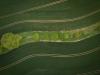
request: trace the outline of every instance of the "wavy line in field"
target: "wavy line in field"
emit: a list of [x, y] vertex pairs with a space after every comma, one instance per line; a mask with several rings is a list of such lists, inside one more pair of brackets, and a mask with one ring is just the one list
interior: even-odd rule
[[45, 54], [31, 54], [24, 57], [12, 63], [0, 68], [0, 71], [2, 71], [12, 67], [25, 61], [29, 59], [35, 57], [36, 57], [40, 56], [38, 57], [45, 56], [56, 58], [63, 58], [61, 57], [66, 58], [70, 58], [82, 56], [90, 54], [99, 50], [100, 50], [100, 47], [98, 47], [84, 52], [73, 54], [67, 54], [69, 55], [61, 54], [47, 54], [49, 53]]
[[88, 14], [78, 17], [70, 19], [56, 20], [26, 20], [14, 22], [3, 26], [4, 27], [0, 27], [0, 30], [13, 26], [18, 25], [16, 24], [27, 23], [64, 23], [77, 21], [88, 17], [93, 15], [99, 12], [100, 12], [100, 9], [97, 10], [92, 12]]
[[58, 4], [63, 3], [61, 2], [69, 1], [67, 0], [59, 0], [57, 1], [51, 2], [46, 4], [34, 7], [24, 10], [13, 13], [7, 15], [1, 16], [0, 15], [0, 19], [1, 19], [12, 16], [25, 13], [31, 11], [40, 9], [52, 6]]
[[100, 72], [100, 70], [94, 70], [96, 71], [85, 72], [87, 73], [75, 74], [78, 75], [90, 75], [99, 74]]

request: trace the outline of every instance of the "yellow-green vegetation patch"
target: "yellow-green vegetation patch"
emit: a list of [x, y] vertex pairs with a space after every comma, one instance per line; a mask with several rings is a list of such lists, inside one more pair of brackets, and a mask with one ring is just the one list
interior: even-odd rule
[[49, 39], [48, 31], [46, 32], [39, 32], [39, 37], [41, 41], [48, 41]]
[[35, 41], [36, 42], [40, 40], [39, 36], [39, 32], [32, 32], [32, 36], [31, 36], [34, 42]]
[[45, 42], [77, 42], [85, 39], [95, 35], [98, 34], [100, 34], [100, 23], [96, 23], [96, 24], [91, 25], [93, 26], [89, 26], [84, 28], [72, 30], [67, 31], [69, 30], [59, 31], [34, 31], [24, 32], [17, 34], [10, 33], [6, 33], [3, 35], [2, 35], [0, 43], [0, 54], [1, 54], [11, 51], [13, 49], [17, 48], [22, 45], [29, 43], [36, 42], [42, 42], [40, 41]]
[[18, 48], [20, 46], [20, 42], [22, 38], [22, 37], [17, 34], [9, 33], [7, 33], [3, 35], [1, 39], [1, 44], [4, 48], [11, 49]]
[[60, 41], [64, 41], [64, 39], [63, 32], [61, 31], [58, 32], [58, 36], [60, 40]]
[[55, 32], [48, 32], [49, 40], [50, 41], [59, 41], [60, 40], [59, 37], [58, 32], [54, 31]]
[[73, 38], [78, 39], [82, 38], [84, 36], [84, 32], [81, 31], [83, 30], [78, 30], [72, 33], [73, 37]]
[[70, 32], [66, 31], [65, 32], [64, 30], [63, 35], [62, 37], [64, 41], [66, 41], [70, 39], [71, 37], [71, 36]]

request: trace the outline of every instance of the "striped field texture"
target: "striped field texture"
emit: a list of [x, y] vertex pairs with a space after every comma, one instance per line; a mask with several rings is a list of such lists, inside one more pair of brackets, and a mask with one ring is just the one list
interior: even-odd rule
[[[6, 54], [0, 55], [0, 75], [100, 75], [100, 33], [100, 4], [100, 0], [0, 0], [0, 39], [1, 39], [3, 35], [10, 32], [14, 34], [19, 34], [24, 37], [25, 35], [25, 40], [23, 40], [22, 45], [19, 47], [14, 49], [10, 52]], [[67, 42], [65, 42], [63, 40], [65, 36], [62, 35], [62, 36], [58, 38], [58, 34], [71, 33], [69, 34], [75, 33], [78, 32], [85, 32], [90, 34], [85, 36], [79, 37], [81, 36], [78, 34], [71, 39], [68, 35], [67, 37]], [[38, 41], [34, 42], [33, 40], [33, 43], [30, 37], [36, 32], [39, 36], [39, 37]], [[76, 40], [77, 37], [77, 42], [68, 42], [69, 38], [69, 41]], [[43, 42], [47, 39], [48, 42]], [[59, 42], [56, 41], [61, 41]], [[83, 38], [84, 37], [84, 41]]]

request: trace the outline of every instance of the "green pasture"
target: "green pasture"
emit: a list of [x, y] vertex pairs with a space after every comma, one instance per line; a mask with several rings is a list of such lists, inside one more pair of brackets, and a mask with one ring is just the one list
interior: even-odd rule
[[[100, 75], [100, 34], [93, 36], [84, 40], [75, 43], [67, 42], [34, 42], [23, 45], [17, 48], [6, 54], [2, 55], [0, 55], [0, 75]], [[96, 23], [100, 22], [100, 0], [0, 0], [0, 40], [2, 36], [2, 35], [9, 32], [15, 33], [15, 34], [33, 31], [55, 31], [68, 30], [79, 29], [85, 27], [90, 26]], [[50, 38], [54, 40], [58, 39], [56, 33], [53, 33], [54, 36], [49, 37], [44, 33], [40, 33], [41, 37], [42, 40]], [[62, 21], [67, 20], [67, 22], [51, 22], [51, 20], [64, 20]], [[38, 36], [37, 33], [34, 33], [35, 37], [33, 35], [33, 39], [38, 40]], [[59, 1], [61, 1], [57, 4], [51, 5], [49, 3], [53, 3]], [[72, 57], [67, 57], [67, 55], [71, 55], [70, 54], [74, 56]], [[41, 21], [42, 19], [42, 22], [34, 22], [34, 20], [37, 21]], [[49, 4], [47, 7], [43, 5], [47, 4]], [[33, 10], [34, 6], [36, 8]], [[17, 13], [20, 12], [22, 13]], [[29, 35], [31, 34], [26, 34]]]

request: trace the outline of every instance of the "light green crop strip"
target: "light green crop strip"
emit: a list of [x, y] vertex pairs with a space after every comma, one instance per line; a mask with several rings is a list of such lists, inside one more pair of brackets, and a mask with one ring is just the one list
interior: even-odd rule
[[23, 45], [26, 44], [34, 42], [60, 42], [58, 43], [63, 42], [70, 42], [74, 43], [85, 39], [89, 38], [98, 34], [100, 34], [100, 22], [98, 22], [90, 26], [78, 29], [73, 30], [69, 30], [68, 32], [68, 30], [56, 31], [32, 31], [24, 32], [16, 34], [11, 33], [7, 33], [2, 36], [0, 46], [0, 54], [2, 54], [7, 53], [16, 48], [18, 48], [18, 47]]
[[26, 44], [24, 43], [37, 42], [77, 42], [83, 40], [92, 36], [94, 36], [98, 34], [100, 34], [100, 22], [97, 23], [92, 25], [84, 28], [72, 30], [66, 31], [68, 30], [62, 31], [35, 31], [23, 32], [18, 35], [22, 36], [24, 38], [22, 42], [22, 43]]

